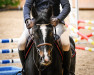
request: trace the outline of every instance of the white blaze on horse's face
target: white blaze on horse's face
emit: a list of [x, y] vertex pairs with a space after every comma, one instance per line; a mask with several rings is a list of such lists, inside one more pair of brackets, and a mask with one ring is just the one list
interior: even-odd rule
[[45, 48], [44, 53], [44, 59], [45, 61], [49, 61], [48, 54]]
[[49, 66], [47, 65], [51, 64], [51, 60], [49, 60], [48, 54], [46, 50], [46, 48], [44, 48], [44, 58], [41, 63], [42, 65]]
[[[46, 24], [42, 24], [40, 27], [43, 37], [43, 43], [46, 43], [45, 38], [46, 40], [47, 33], [46, 29], [47, 30]], [[48, 53], [47, 54], [46, 49], [44, 49], [44, 55], [46, 60], [48, 59], [48, 55], [47, 57]]]
[[[46, 32], [47, 28], [46, 24], [42, 24], [40, 27], [41, 32], [43, 37], [43, 43], [46, 43], [47, 31]], [[48, 63], [44, 63], [49, 61], [48, 52], [47, 53], [46, 48], [44, 48], [44, 62], [43, 60], [44, 64], [45, 65], [49, 65], [50, 63], [51, 62]], [[48, 25], [48, 24], [47, 23], [47, 25]], [[43, 64], [43, 63], [42, 62], [42, 64]]]
[[44, 44], [45, 42], [46, 37], [47, 35], [47, 30], [46, 32], [47, 28], [45, 24], [42, 24], [40, 27], [41, 32], [42, 32]]

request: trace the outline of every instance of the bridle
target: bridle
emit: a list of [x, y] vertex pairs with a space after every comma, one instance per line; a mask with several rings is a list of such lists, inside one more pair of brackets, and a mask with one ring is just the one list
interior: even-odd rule
[[[42, 43], [36, 46], [38, 50], [38, 47], [43, 46], [49, 46], [53, 47], [51, 43]], [[32, 32], [31, 34], [29, 28], [28, 31], [31, 38], [33, 38], [34, 41], [34, 32], [32, 27]], [[50, 23], [46, 24], [35, 24], [38, 25], [49, 25]], [[56, 27], [54, 27], [55, 29], [55, 34], [53, 35], [56, 35]]]
[[[53, 45], [51, 43], [42, 43], [37, 45], [35, 44], [35, 46], [37, 50], [37, 52], [40, 52], [40, 50], [39, 47], [41, 47], [41, 46], [50, 46], [52, 50], [53, 49]], [[41, 75], [41, 71], [42, 71], [47, 68], [46, 67], [45, 68], [41, 69], [41, 66], [39, 68], [38, 65], [36, 63], [34, 58], [34, 51], [33, 51], [33, 60], [36, 67], [37, 67], [37, 70], [39, 71], [39, 75]], [[30, 30], [28, 30], [30, 37], [33, 38], [33, 41], [34, 41], [34, 32], [32, 28], [32, 33], [30, 33]], [[49, 25], [49, 24], [36, 24], [36, 25]], [[41, 60], [41, 58], [39, 60]], [[38, 53], [38, 54], [40, 54]], [[39, 55], [40, 56], [40, 55]]]
[[[52, 46], [52, 44], [50, 43], [42, 43], [38, 45], [35, 47], [45, 46], [45, 45], [53, 47]], [[38, 25], [49, 25], [50, 23], [46, 24], [35, 24]]]
[[[43, 46], [51, 46], [53, 48], [52, 44], [50, 43], [42, 43], [38, 45], [36, 45], [36, 46], [39, 51], [38, 47]], [[28, 31], [31, 38], [33, 38], [34, 41], [34, 31], [32, 27], [32, 32], [31, 34], [29, 28]], [[50, 23], [46, 24], [35, 24], [38, 25], [49, 25]], [[56, 33], [56, 27], [54, 27], [55, 29], [55, 35]]]
[[[50, 43], [42, 43], [38, 45], [35, 47], [45, 46], [45, 45], [53, 47], [52, 46], [52, 44]], [[33, 36], [34, 38], [34, 32], [32, 28], [32, 32], [31, 34], [29, 28], [28, 30], [30, 37], [32, 37], [34, 40]], [[49, 25], [50, 23], [46, 24], [35, 24], [38, 25]]]

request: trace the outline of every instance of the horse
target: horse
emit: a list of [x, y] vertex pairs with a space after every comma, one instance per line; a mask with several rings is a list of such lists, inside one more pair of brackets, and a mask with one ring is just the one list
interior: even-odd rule
[[[27, 40], [27, 45], [26, 49], [27, 49], [26, 55], [26, 59], [24, 67], [25, 67], [25, 74], [28, 75], [62, 75], [63, 72], [62, 67], [62, 58], [57, 46], [58, 46], [56, 42], [55, 43], [55, 39], [53, 31], [53, 27], [50, 22], [50, 21], [52, 14], [52, 7], [49, 7], [49, 8], [38, 11], [36, 11], [35, 7], [32, 7], [32, 16], [33, 16], [35, 20], [35, 24], [32, 28], [32, 35], [31, 33], [28, 42]], [[70, 72], [73, 71], [71, 72], [75, 71], [75, 55], [73, 59], [72, 57], [72, 61], [70, 61], [74, 63], [71, 63], [70, 70]], [[73, 40], [71, 39], [73, 38], [70, 38], [71, 42], [72, 41], [71, 46], [75, 51], [75, 45]]]

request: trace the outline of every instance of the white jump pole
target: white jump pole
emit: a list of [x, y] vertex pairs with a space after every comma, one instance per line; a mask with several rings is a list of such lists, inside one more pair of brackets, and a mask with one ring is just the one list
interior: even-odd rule
[[79, 0], [75, 0], [75, 4], [76, 14], [75, 18], [76, 16], [76, 27], [78, 30], [78, 23], [79, 15], [78, 17], [79, 13], [78, 10], [79, 12], [78, 1]]

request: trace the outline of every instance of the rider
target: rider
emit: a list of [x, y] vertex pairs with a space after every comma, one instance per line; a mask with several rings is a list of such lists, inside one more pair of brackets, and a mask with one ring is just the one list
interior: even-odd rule
[[[34, 25], [34, 21], [35, 20], [31, 19], [30, 15], [30, 11], [31, 11], [33, 5], [35, 5], [36, 10], [39, 10], [44, 9], [49, 5], [51, 5], [53, 8], [53, 16], [55, 16], [55, 17], [51, 19], [51, 23], [54, 27], [55, 26], [59, 23], [63, 23], [62, 24], [64, 28], [64, 21], [63, 21], [69, 13], [70, 11], [70, 7], [69, 0], [26, 0], [24, 7], [23, 14], [24, 12], [24, 19], [27, 29], [26, 27], [22, 35], [19, 40], [18, 46], [19, 52], [19, 54], [22, 64], [23, 67], [25, 60], [24, 52], [27, 39], [29, 35], [28, 30], [29, 29]], [[70, 65], [71, 57], [70, 46], [69, 35], [68, 30], [66, 30], [61, 34], [60, 39], [62, 46], [63, 53], [63, 57], [64, 63], [63, 61], [64, 67], [63, 65], [64, 70], [63, 75], [69, 75]], [[61, 13], [60, 12], [60, 3], [63, 9]]]

